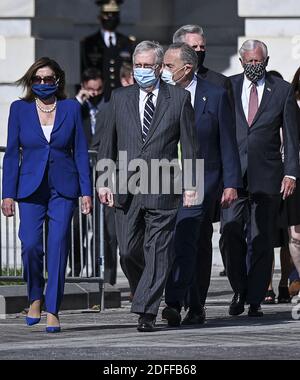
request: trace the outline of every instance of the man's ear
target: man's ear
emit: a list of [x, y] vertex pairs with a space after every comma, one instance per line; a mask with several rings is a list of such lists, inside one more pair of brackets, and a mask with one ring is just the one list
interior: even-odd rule
[[187, 72], [186, 70], [186, 75], [191, 74], [189, 73], [193, 70], [193, 66], [190, 64], [186, 64]]
[[265, 65], [267, 68], [269, 61], [269, 56], [268, 56], [265, 61]]
[[244, 67], [244, 66], [243, 62], [241, 58], [239, 58], [239, 62], [240, 61], [242, 67]]

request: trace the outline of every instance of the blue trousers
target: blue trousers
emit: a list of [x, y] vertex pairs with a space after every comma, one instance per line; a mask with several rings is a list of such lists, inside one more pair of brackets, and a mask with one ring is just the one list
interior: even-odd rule
[[58, 313], [64, 292], [65, 274], [70, 245], [71, 229], [71, 221], [76, 204], [77, 199], [70, 198], [66, 198], [58, 194], [48, 178], [48, 172], [46, 172], [43, 180], [40, 186], [32, 195], [27, 198], [19, 200], [19, 210], [20, 218], [19, 237], [21, 241], [23, 266], [24, 266], [24, 279], [27, 283], [29, 303], [31, 303], [36, 300], [42, 300], [43, 296], [45, 281], [43, 275], [43, 259], [44, 255], [43, 246], [43, 224], [48, 216], [47, 258], [47, 262], [48, 280], [45, 298], [46, 311], [54, 314]]

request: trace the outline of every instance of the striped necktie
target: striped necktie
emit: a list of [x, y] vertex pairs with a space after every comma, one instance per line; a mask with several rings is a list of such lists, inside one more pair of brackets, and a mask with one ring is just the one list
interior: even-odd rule
[[153, 116], [155, 109], [152, 99], [154, 94], [153, 93], [149, 93], [147, 96], [147, 100], [145, 105], [144, 114], [143, 124], [142, 131], [142, 136], [143, 142], [145, 142], [148, 132], [150, 128], [153, 117]]

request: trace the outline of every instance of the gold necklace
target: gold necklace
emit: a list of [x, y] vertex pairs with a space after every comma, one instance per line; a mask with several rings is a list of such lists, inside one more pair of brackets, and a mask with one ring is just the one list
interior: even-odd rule
[[49, 113], [53, 112], [56, 108], [57, 104], [57, 99], [55, 99], [55, 102], [51, 108], [47, 109], [42, 107], [39, 103], [37, 98], [35, 98], [35, 101], [37, 106], [40, 111], [45, 113]]

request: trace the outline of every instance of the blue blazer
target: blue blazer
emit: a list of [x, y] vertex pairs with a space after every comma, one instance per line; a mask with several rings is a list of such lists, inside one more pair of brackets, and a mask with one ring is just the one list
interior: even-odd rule
[[92, 195], [89, 162], [87, 145], [82, 126], [80, 104], [75, 100], [58, 100], [53, 130], [48, 144], [41, 127], [35, 103], [19, 100], [12, 103], [10, 110], [8, 125], [8, 137], [6, 150], [3, 163], [3, 187], [2, 198], [22, 199], [28, 197], [38, 188], [42, 181], [46, 168], [48, 167], [51, 181], [57, 192], [63, 196], [71, 198], [86, 195]]
[[194, 108], [195, 112], [196, 127], [200, 150], [200, 158], [204, 159], [204, 193], [206, 198], [215, 199], [220, 186], [224, 188], [237, 188], [242, 187], [242, 180], [239, 156], [236, 138], [234, 116], [231, 108], [226, 90], [220, 86], [217, 86], [207, 81], [197, 77], [197, 83]]

